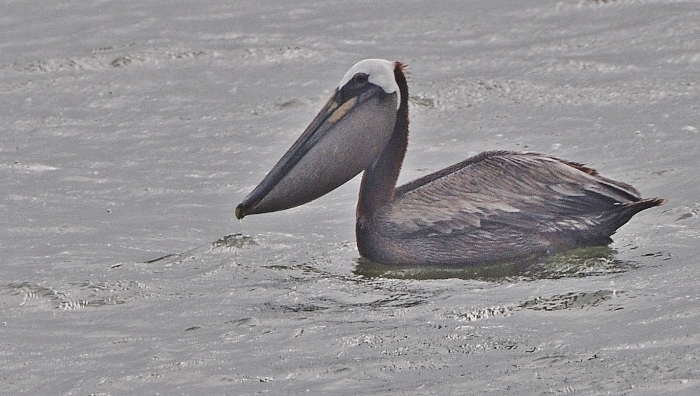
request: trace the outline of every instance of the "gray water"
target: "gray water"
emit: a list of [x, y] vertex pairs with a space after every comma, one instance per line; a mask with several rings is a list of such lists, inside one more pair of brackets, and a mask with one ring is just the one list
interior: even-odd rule
[[[141, 394], [545, 394], [694, 395], [700, 393], [700, 203], [697, 171], [700, 157], [700, 3], [691, 1], [527, 1], [382, 2], [346, 1], [165, 2], [109, 1], [96, 2], [12, 1], [2, 4], [0, 55], [0, 394]], [[593, 166], [605, 175], [634, 184], [646, 197], [667, 197], [665, 206], [643, 212], [619, 230], [610, 249], [571, 253], [523, 272], [501, 267], [480, 272], [381, 268], [359, 260], [353, 236], [358, 179], [317, 201], [289, 211], [234, 220], [233, 211], [307, 125], [350, 65], [368, 56], [399, 60], [410, 65], [411, 140], [400, 183], [437, 170], [484, 150], [509, 149], [542, 152]]]

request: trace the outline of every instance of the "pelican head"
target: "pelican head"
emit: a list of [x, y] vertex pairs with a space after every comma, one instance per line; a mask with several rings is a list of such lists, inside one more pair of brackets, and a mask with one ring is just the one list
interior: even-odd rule
[[371, 165], [380, 155], [387, 145], [393, 132], [401, 99], [401, 93], [395, 76], [396, 70], [400, 69], [400, 64], [380, 59], [367, 59], [357, 63], [344, 75], [331, 97], [297, 140], [259, 184], [236, 208], [235, 215], [239, 220], [250, 214], [259, 214], [283, 210], [304, 204], [322, 196], [343, 184]]

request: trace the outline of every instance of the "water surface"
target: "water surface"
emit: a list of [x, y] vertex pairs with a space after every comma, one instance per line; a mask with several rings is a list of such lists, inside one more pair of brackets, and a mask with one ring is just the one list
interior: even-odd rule
[[[7, 394], [246, 394], [264, 393], [363, 394], [697, 394], [700, 389], [700, 262], [700, 189], [697, 181], [700, 117], [700, 6], [693, 2], [659, 1], [382, 2], [203, 2], [196, 5], [159, 2], [102, 2], [98, 3], [10, 2], [4, 6], [0, 50], [0, 172], [4, 194], [0, 194], [0, 389]], [[352, 63], [371, 56], [400, 60], [410, 65], [411, 140], [401, 183], [489, 149], [536, 150], [592, 166], [607, 176], [635, 184], [645, 196], [667, 197], [667, 205], [643, 212], [619, 230], [610, 249], [576, 252], [525, 268], [519, 263], [476, 270], [385, 268], [360, 260], [353, 240], [358, 179], [315, 202], [286, 212], [234, 220], [233, 209], [295, 140]]]

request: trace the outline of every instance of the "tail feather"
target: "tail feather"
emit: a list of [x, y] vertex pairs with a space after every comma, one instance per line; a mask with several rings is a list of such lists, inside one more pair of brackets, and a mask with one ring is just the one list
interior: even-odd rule
[[650, 208], [662, 205], [665, 203], [665, 199], [661, 198], [647, 198], [645, 199], [641, 199], [635, 202], [623, 204], [623, 208], [618, 208], [613, 211], [608, 219], [606, 228], [608, 235], [612, 235], [619, 228], [630, 220], [633, 216], [642, 211]]

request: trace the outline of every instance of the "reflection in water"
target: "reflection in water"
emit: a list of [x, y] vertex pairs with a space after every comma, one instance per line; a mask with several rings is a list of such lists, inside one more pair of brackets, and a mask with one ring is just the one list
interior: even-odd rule
[[[574, 292], [546, 297], [538, 297], [524, 302], [520, 304], [520, 308], [535, 310], [551, 311], [571, 309], [586, 309], [602, 305], [603, 303], [624, 293], [620, 291], [606, 290], [600, 290], [592, 292]], [[611, 310], [622, 309], [621, 307], [612, 306]]]
[[[623, 272], [634, 267], [632, 263], [622, 261], [615, 258], [616, 251], [608, 246], [580, 248], [561, 253], [542, 259], [521, 260], [517, 262], [501, 262], [485, 265], [461, 267], [457, 266], [398, 266], [376, 263], [361, 257], [357, 259], [357, 265], [353, 273], [359, 276], [370, 278], [405, 279], [422, 280], [454, 278], [468, 280], [501, 281], [545, 279], [555, 279], [565, 277], [582, 277], [602, 275]], [[168, 264], [178, 263], [214, 251], [234, 251], [260, 245], [253, 237], [237, 233], [225, 236], [211, 243], [194, 248], [184, 252], [165, 255], [145, 262], [149, 263], [164, 262]], [[286, 269], [299, 268], [300, 264], [292, 265], [267, 264], [261, 267]], [[306, 272], [318, 272], [313, 266], [305, 265]]]
[[598, 246], [577, 249], [557, 254], [543, 260], [536, 260], [513, 262], [504, 262], [483, 266], [462, 267], [446, 266], [391, 266], [373, 262], [360, 257], [354, 273], [361, 276], [400, 279], [414, 279], [418, 280], [455, 278], [469, 280], [501, 281], [519, 279], [553, 279], [565, 277], [580, 277], [600, 275], [623, 272], [632, 267], [632, 264], [615, 259], [615, 250], [607, 246]]
[[244, 248], [248, 246], [258, 245], [258, 244], [253, 237], [238, 233], [227, 235], [213, 242], [210, 249], [215, 249], [219, 248], [224, 249], [239, 249]]
[[522, 272], [518, 268], [519, 264], [510, 262], [500, 263], [484, 266], [463, 267], [445, 266], [392, 266], [374, 262], [360, 257], [357, 261], [358, 264], [354, 272], [357, 275], [368, 277], [388, 278], [397, 279], [413, 279], [417, 280], [440, 279], [456, 278], [463, 279], [478, 279], [491, 280], [506, 279], [518, 276]]
[[527, 277], [535, 279], [553, 279], [565, 277], [581, 277], [605, 275], [624, 272], [635, 267], [634, 263], [618, 260], [615, 256], [617, 252], [608, 246], [598, 246], [578, 249], [555, 255], [542, 262], [537, 263], [529, 268], [524, 275]]
[[108, 305], [121, 305], [131, 300], [141, 298], [148, 295], [144, 285], [136, 281], [122, 280], [103, 280], [97, 281], [89, 280], [74, 282], [62, 282], [54, 280], [36, 283], [32, 282], [24, 282], [0, 284], [0, 294], [7, 294], [23, 297], [20, 306], [36, 310], [46, 309], [53, 310], [69, 310], [100, 307]]
[[149, 264], [160, 262], [165, 262], [169, 264], [173, 264], [181, 262], [187, 259], [192, 259], [198, 255], [216, 250], [234, 251], [248, 247], [258, 245], [254, 238], [240, 233], [236, 233], [234, 234], [226, 235], [207, 245], [202, 245], [184, 252], [169, 254], [145, 261], [144, 263]]

